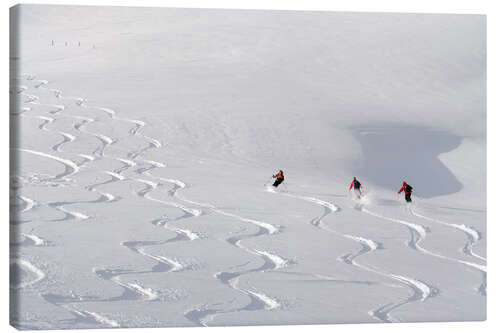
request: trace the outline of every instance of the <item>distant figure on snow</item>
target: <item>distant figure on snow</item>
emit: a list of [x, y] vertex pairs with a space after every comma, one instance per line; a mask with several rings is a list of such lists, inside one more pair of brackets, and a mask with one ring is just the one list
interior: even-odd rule
[[361, 194], [362, 194], [360, 189], [362, 186], [360, 182], [354, 176], [353, 180], [350, 185], [349, 190], [352, 190], [354, 187], [354, 192], [355, 192], [359, 200], [360, 197], [361, 199]]
[[411, 198], [412, 190], [413, 188], [408, 184], [404, 181], [403, 180], [402, 186], [398, 192], [398, 194], [402, 192], [403, 190], [405, 193], [405, 199], [408, 203], [412, 202]]
[[276, 180], [273, 184], [274, 187], [278, 187], [284, 180], [284, 175], [282, 170], [278, 170], [280, 171], [275, 175], [271, 176], [274, 178], [276, 178]]

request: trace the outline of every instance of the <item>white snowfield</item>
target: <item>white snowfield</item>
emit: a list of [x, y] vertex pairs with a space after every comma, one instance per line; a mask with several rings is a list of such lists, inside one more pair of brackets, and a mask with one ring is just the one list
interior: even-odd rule
[[[87, 328], [398, 322], [485, 320], [486, 316], [486, 62], [485, 17], [474, 15], [425, 15], [92, 7], [20, 5], [10, 11], [18, 43], [11, 50], [12, 143], [11, 206], [11, 324], [21, 329], [66, 329]], [[408, 206], [397, 192], [403, 179], [414, 187], [413, 203]], [[358, 200], [347, 189], [354, 175], [361, 181], [364, 196]], [[275, 189], [270, 176], [282, 168], [285, 182]]]

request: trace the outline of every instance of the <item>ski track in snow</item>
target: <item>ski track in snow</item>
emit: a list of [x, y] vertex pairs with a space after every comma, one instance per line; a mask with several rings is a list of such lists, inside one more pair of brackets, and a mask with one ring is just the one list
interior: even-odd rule
[[[180, 271], [186, 268], [180, 262], [175, 259], [148, 254], [143, 247], [136, 247], [137, 244], [160, 245], [169, 241], [161, 242], [125, 241], [120, 243], [134, 252], [151, 259], [157, 262], [157, 266], [154, 267], [151, 272], [160, 271], [164, 271], [171, 272]], [[121, 174], [128, 169], [137, 165], [136, 158], [152, 146], [148, 145], [148, 147], [136, 152], [131, 152], [126, 155], [131, 159], [119, 158], [115, 158], [119, 161], [124, 164], [123, 167], [110, 171], [105, 171], [113, 178], [109, 181], [89, 186], [89, 190], [95, 190], [95, 187], [107, 184], [116, 181], [122, 181], [128, 179]], [[149, 196], [149, 192], [157, 188], [159, 184], [145, 179], [130, 179], [147, 185], [144, 189], [140, 190], [136, 194], [151, 201], [181, 209], [186, 213], [185, 217], [195, 217], [201, 215], [201, 211], [193, 210], [178, 204], [159, 200]], [[145, 295], [148, 300], [155, 300], [159, 297], [149, 289], [141, 287], [137, 284], [125, 284], [120, 281], [120, 274], [117, 274], [107, 280], [115, 282], [130, 292]], [[116, 116], [116, 112], [112, 109], [99, 107], [91, 107], [103, 111], [110, 116], [110, 119], [127, 121], [135, 125], [129, 132], [130, 135], [135, 135], [139, 136], [139, 130], [147, 124], [138, 120], [132, 120], [120, 118]], [[193, 240], [199, 238], [196, 234], [188, 230], [184, 230], [179, 228], [171, 228], [179, 235], [185, 235], [188, 240]], [[145, 161], [150, 163], [153, 167], [164, 167], [163, 163], [151, 161]], [[154, 140], [154, 148], [158, 148], [162, 145], [157, 141], [145, 136], [149, 141]], [[80, 106], [87, 107], [82, 100]], [[97, 274], [102, 278], [106, 274]], [[109, 144], [111, 144], [110, 140], [105, 141]], [[164, 266], [169, 269], [160, 268]]]
[[[96, 121], [95, 119], [87, 117], [68, 115], [64, 116], [74, 118], [82, 122], [74, 124], [74, 129], [82, 133], [88, 134], [95, 137], [101, 142], [101, 146], [94, 150], [91, 155], [83, 154], [78, 155], [86, 160], [79, 165], [70, 160], [63, 159], [52, 155], [25, 149], [18, 150], [54, 159], [65, 164], [66, 168], [73, 168], [73, 172], [61, 174], [53, 178], [55, 180], [77, 173], [79, 171], [79, 167], [87, 162], [91, 162], [98, 158], [104, 157], [104, 149], [108, 146], [114, 144], [117, 140], [100, 133], [95, 133], [85, 130], [83, 126]], [[90, 218], [88, 215], [78, 212], [67, 210], [59, 203], [49, 203], [49, 206], [53, 207], [65, 214], [65, 216], [62, 220], [76, 219], [83, 220]], [[54, 114], [66, 109], [64, 105], [38, 103], [39, 97], [31, 94], [25, 94], [28, 99], [26, 103], [55, 107], [57, 111], [52, 113]], [[63, 136], [64, 140], [51, 147], [54, 152], [60, 152], [60, 147], [64, 144], [75, 141], [76, 137], [66, 132], [58, 132]], [[84, 203], [112, 202], [120, 199], [109, 193], [101, 192], [97, 191], [101, 195], [98, 200], [81, 202]], [[47, 125], [54, 122], [56, 118], [41, 116], [32, 116], [44, 120], [39, 129], [47, 131]], [[39, 88], [48, 84], [48, 80], [38, 80], [39, 84], [34, 88]], [[60, 90], [52, 89], [57, 98], [63, 98]], [[75, 98], [77, 106], [83, 106], [83, 98]], [[79, 202], [67, 202], [63, 204], [74, 204]], [[89, 191], [96, 191], [95, 189], [91, 187]]]
[[[142, 129], [147, 125], [145, 121], [118, 117], [115, 111], [109, 108], [87, 105], [85, 99], [78, 97], [65, 97], [60, 90], [49, 88], [47, 80], [38, 80], [34, 88], [49, 89], [57, 98], [71, 100], [79, 107], [99, 110], [107, 114], [111, 120], [128, 122], [133, 126], [129, 131], [130, 135], [140, 137], [148, 144], [144, 147], [127, 153], [126, 158], [106, 156], [104, 152], [108, 146], [116, 144], [118, 140], [101, 133], [94, 133], [86, 130], [84, 126], [97, 121], [93, 118], [71, 115], [62, 115], [79, 120], [73, 127], [76, 131], [95, 137], [101, 144], [90, 154], [77, 154], [85, 160], [78, 164], [70, 160], [35, 150], [20, 148], [10, 148], [18, 151], [51, 159], [63, 164], [65, 168], [64, 172], [54, 176], [52, 180], [64, 180], [80, 171], [80, 167], [97, 159], [108, 157], [120, 162], [124, 165], [112, 171], [103, 171], [112, 178], [102, 183], [96, 183], [86, 186], [87, 190], [99, 193], [100, 197], [96, 200], [79, 202], [53, 202], [48, 205], [64, 213], [65, 217], [61, 221], [74, 219], [79, 220], [90, 219], [89, 215], [69, 210], [63, 206], [80, 203], [89, 203], [112, 202], [120, 199], [108, 193], [97, 191], [97, 187], [119, 181], [130, 180], [146, 185], [143, 189], [135, 193], [150, 201], [180, 209], [185, 215], [172, 220], [164, 216], [152, 221], [154, 225], [165, 228], [176, 233], [176, 237], [161, 241], [122, 241], [121, 245], [140, 255], [153, 260], [156, 264], [151, 271], [146, 272], [94, 268], [94, 273], [99, 277], [121, 286], [124, 290], [122, 295], [105, 301], [126, 300], [141, 300], [154, 301], [159, 299], [159, 295], [153, 290], [142, 286], [139, 282], [126, 283], [119, 279], [121, 275], [160, 272], [178, 272], [189, 268], [176, 259], [150, 254], [145, 251], [146, 246], [158, 246], [177, 241], [192, 241], [200, 238], [196, 232], [169, 225], [181, 219], [201, 216], [204, 211], [184, 206], [176, 202], [165, 201], [154, 198], [150, 194], [165, 182], [175, 185], [168, 193], [173, 197], [185, 203], [206, 209], [214, 213], [254, 225], [258, 229], [255, 233], [232, 236], [226, 242], [261, 259], [264, 263], [258, 267], [237, 272], [219, 272], [214, 275], [220, 282], [250, 298], [250, 303], [243, 307], [229, 310], [209, 309], [207, 305], [185, 311], [185, 317], [196, 324], [206, 326], [219, 314], [243, 311], [272, 310], [281, 307], [281, 302], [256, 290], [241, 288], [238, 283], [241, 276], [252, 273], [263, 273], [284, 268], [290, 261], [270, 251], [248, 248], [241, 243], [246, 239], [279, 233], [281, 228], [268, 223], [240, 216], [220, 209], [211, 204], [192, 201], [179, 194], [179, 190], [186, 188], [186, 184], [180, 180], [157, 177], [150, 173], [153, 169], [166, 167], [165, 163], [149, 160], [139, 160], [140, 156], [149, 150], [163, 147], [162, 142], [142, 133]], [[372, 317], [384, 322], [398, 321], [389, 314], [397, 308], [416, 301], [423, 301], [437, 294], [438, 290], [417, 279], [385, 272], [371, 266], [359, 264], [355, 259], [362, 255], [370, 254], [380, 248], [381, 244], [366, 238], [339, 233], [322, 223], [323, 218], [333, 212], [339, 212], [339, 207], [331, 203], [312, 197], [280, 192], [267, 188], [271, 192], [317, 204], [324, 208], [324, 213], [309, 222], [314, 226], [329, 232], [356, 242], [362, 247], [357, 253], [344, 255], [338, 259], [343, 262], [394, 280], [411, 289], [412, 294], [409, 298], [396, 303], [390, 303], [369, 312]], [[477, 289], [481, 294], [486, 295], [486, 266], [443, 256], [420, 247], [420, 242], [425, 238], [427, 229], [421, 225], [376, 214], [362, 207], [361, 211], [376, 217], [404, 225], [410, 230], [411, 238], [407, 245], [412, 248], [425, 254], [463, 264], [481, 271], [484, 283]], [[466, 254], [483, 261], [487, 260], [473, 252], [473, 247], [481, 238], [481, 234], [471, 227], [444, 222], [421, 215], [411, 210], [414, 216], [460, 230], [466, 234], [468, 241], [462, 250]], [[56, 110], [49, 111], [54, 117], [66, 109], [65, 105], [40, 103], [38, 96], [26, 93], [28, 86], [17, 86], [14, 92], [25, 98], [24, 103], [51, 107]], [[89, 320], [111, 327], [120, 327], [119, 323], [94, 312], [64, 308], [83, 320]], [[11, 260], [34, 274], [35, 279], [18, 285], [14, 288], [24, 288], [43, 279], [45, 275], [41, 270], [26, 260], [16, 258]], [[50, 148], [55, 153], [59, 153], [63, 145], [75, 141], [77, 137], [68, 133], [59, 131], [64, 139]], [[56, 122], [58, 118], [36, 115], [30, 117], [43, 120], [38, 129], [49, 132], [47, 126]], [[126, 171], [139, 165], [148, 165], [134, 171], [138, 174], [155, 180], [128, 177], [121, 175]], [[39, 205], [34, 200], [18, 196], [26, 204], [20, 212], [24, 213]], [[21, 234], [26, 238], [31, 240], [35, 246], [42, 246], [48, 243], [34, 234]], [[21, 112], [14, 114], [24, 116], [25, 111], [31, 111], [31, 107], [23, 107]], [[34, 81], [34, 75], [27, 78]]]
[[209, 322], [213, 320], [218, 315], [245, 311], [274, 310], [283, 306], [279, 301], [263, 293], [250, 289], [240, 287], [238, 283], [240, 278], [246, 274], [257, 273], [261, 274], [268, 271], [281, 269], [287, 266], [288, 261], [278, 255], [264, 251], [251, 249], [241, 244], [242, 240], [269, 234], [269, 230], [260, 227], [256, 233], [231, 237], [225, 240], [232, 245], [260, 258], [263, 260], [263, 264], [257, 267], [237, 272], [228, 272], [222, 271], [215, 274], [215, 276], [220, 282], [250, 298], [250, 303], [244, 306], [238, 308], [226, 310], [216, 309], [209, 309], [207, 305], [189, 310], [185, 312], [185, 317], [194, 323], [201, 326], [209, 326]]
[[85, 322], [88, 322], [100, 324], [104, 325], [104, 327], [119, 328], [120, 326], [117, 322], [106, 317], [101, 314], [89, 311], [72, 309], [68, 307], [63, 307], [65, 308], [79, 319]]
[[[465, 233], [468, 240], [464, 247], [462, 248], [462, 252], [470, 256], [481, 260], [486, 262], [486, 259], [478, 255], [473, 252], [473, 247], [481, 238], [481, 234], [477, 231], [471, 227], [462, 224], [462, 225], [451, 223], [444, 222], [436, 219], [430, 218], [416, 212], [410, 208], [410, 213], [415, 216], [422, 219], [433, 222], [453, 228], [457, 229]], [[487, 267], [484, 265], [471, 262], [459, 259], [455, 259], [447, 257], [437, 254], [431, 254], [437, 257], [448, 260], [455, 261], [462, 264], [473, 268], [479, 271], [481, 275], [482, 279], [481, 283], [476, 289], [481, 295], [486, 296], [487, 290]]]
[[[104, 112], [113, 120], [120, 120], [132, 123], [134, 127], [130, 129], [129, 134], [142, 137], [148, 142], [148, 146], [137, 151], [130, 152], [126, 155], [131, 159], [119, 158], [114, 158], [121, 162], [123, 166], [112, 171], [105, 171], [105, 173], [111, 176], [111, 180], [100, 183], [95, 183], [85, 187], [90, 191], [96, 191], [109, 202], [117, 200], [111, 194], [97, 191], [96, 188], [113, 182], [127, 180], [129, 179], [121, 174], [125, 171], [137, 165], [136, 159], [143, 153], [150, 149], [163, 147], [160, 141], [138, 132], [147, 124], [144, 121], [120, 118], [116, 116], [116, 112], [112, 109], [94, 106], [87, 106], [85, 99], [72, 97], [63, 97], [61, 90], [53, 90], [57, 98], [74, 99], [77, 105], [84, 108], [92, 108], [100, 110]], [[125, 283], [120, 280], [120, 276], [127, 274], [139, 274], [148, 272], [126, 272], [110, 270], [99, 270], [95, 269], [94, 272], [100, 277], [115, 283], [119, 285], [125, 289], [124, 294], [121, 298], [145, 299], [150, 301], [158, 299], [158, 295], [153, 290], [143, 287], [138, 283]], [[137, 244], [160, 245], [172, 240], [168, 240], [163, 242], [157, 242], [125, 241], [120, 244], [139, 254], [149, 258], [157, 262], [157, 266], [150, 272], [163, 271], [173, 272], [178, 271], [188, 268], [175, 259], [152, 255], [145, 252], [144, 247], [136, 247]], [[74, 125], [75, 130], [94, 136], [102, 143], [101, 147], [93, 151], [91, 155], [79, 155], [87, 161], [93, 161], [97, 158], [107, 157], [104, 153], [104, 149], [108, 146], [116, 143], [117, 140], [100, 133], [95, 133], [85, 130], [84, 126], [95, 121], [95, 119], [86, 117], [76, 116], [69, 116], [81, 121]], [[135, 193], [148, 200], [178, 208], [185, 212], [185, 217], [196, 217], [202, 215], [201, 211], [188, 208], [176, 203], [159, 200], [149, 196], [149, 192], [155, 189], [160, 184], [144, 179], [130, 179], [145, 184], [146, 188]], [[197, 234], [189, 230], [177, 228], [169, 228], [177, 233], [178, 237], [183, 237], [187, 240], [191, 241], [199, 238]], [[157, 167], [164, 167], [164, 163], [146, 160], [145, 162], [152, 166], [143, 171], [147, 171]], [[161, 269], [162, 265], [170, 268], [167, 270]]]
[[314, 226], [341, 237], [352, 240], [360, 244], [362, 248], [357, 254], [347, 254], [338, 258], [343, 262], [371, 272], [395, 280], [412, 290], [412, 296], [401, 302], [384, 306], [375, 310], [367, 311], [370, 316], [383, 322], [392, 322], [396, 320], [391, 318], [389, 313], [397, 308], [415, 301], [425, 301], [430, 295], [434, 296], [438, 293], [437, 289], [429, 286], [425, 283], [413, 278], [403, 276], [384, 272], [380, 269], [358, 264], [354, 259], [362, 255], [368, 254], [382, 247], [382, 244], [366, 238], [341, 233], [323, 224], [322, 221], [325, 217], [333, 212], [339, 212], [340, 208], [333, 204], [317, 198], [284, 192], [280, 192], [267, 185], [266, 190], [269, 192], [307, 201], [324, 207], [324, 213], [309, 222]]
[[29, 211], [34, 208], [38, 205], [34, 200], [24, 196], [18, 195], [17, 197], [22, 200], [24, 204], [24, 208], [20, 211], [20, 213], [24, 213]]
[[259, 228], [256, 233], [233, 236], [225, 240], [226, 242], [263, 260], [263, 264], [258, 267], [237, 272], [219, 272], [214, 275], [220, 282], [250, 298], [250, 303], [242, 307], [228, 310], [213, 309], [209, 309], [207, 305], [199, 306], [185, 312], [185, 317], [197, 325], [202, 326], [209, 326], [208, 323], [213, 320], [218, 315], [246, 311], [254, 311], [263, 310], [270, 311], [282, 307], [282, 304], [277, 300], [261, 292], [254, 290], [240, 287], [238, 283], [241, 276], [252, 273], [264, 273], [271, 270], [277, 270], [285, 267], [289, 261], [276, 254], [267, 251], [248, 248], [242, 244], [242, 240], [266, 235], [273, 235], [280, 232], [280, 228], [268, 223], [244, 217], [222, 210], [211, 204], [198, 202], [190, 200], [178, 194], [178, 190], [186, 188], [186, 184], [180, 180], [158, 177], [160, 180], [174, 184], [174, 188], [170, 194], [185, 202], [205, 208], [217, 214], [236, 219], [242, 222], [249, 223]]
[[104, 150], [109, 146], [115, 144], [118, 140], [110, 137], [106, 135], [99, 133], [92, 132], [85, 129], [84, 126], [88, 125], [88, 124], [96, 122], [96, 120], [92, 118], [77, 116], [73, 116], [69, 115], [66, 117], [74, 118], [81, 121], [73, 125], [74, 129], [81, 133], [89, 135], [96, 138], [97, 140], [101, 142], [101, 145], [95, 149], [91, 154], [97, 157], [97, 158], [101, 158], [105, 157]]
[[28, 153], [34, 155], [43, 157], [51, 159], [61, 163], [66, 167], [64, 172], [54, 176], [52, 179], [53, 180], [65, 179], [67, 177], [76, 174], [80, 170], [79, 166], [75, 163], [73, 161], [39, 151], [29, 149], [17, 148], [11, 148], [12, 150], [16, 150], [20, 152]]
[[75, 141], [76, 137], [68, 133], [63, 132], [59, 132], [63, 137], [63, 141], [60, 142], [51, 147], [51, 149], [57, 152], [60, 152], [61, 146], [67, 143], [69, 143]]
[[[150, 197], [149, 193], [158, 187], [163, 182], [174, 184], [174, 189], [168, 192], [171, 196], [190, 204], [211, 210], [215, 213], [237, 219], [243, 222], [250, 223], [258, 227], [257, 233], [253, 234], [233, 237], [225, 240], [231, 244], [264, 260], [264, 264], [256, 269], [235, 273], [220, 272], [215, 275], [221, 282], [249, 297], [251, 301], [250, 304], [240, 309], [226, 311], [196, 308], [186, 311], [185, 317], [197, 325], [205, 326], [218, 314], [235, 312], [247, 310], [255, 311], [260, 309], [271, 310], [280, 307], [279, 302], [264, 294], [253, 290], [246, 290], [237, 286], [238, 279], [241, 275], [255, 272], [263, 272], [270, 269], [278, 269], [284, 267], [288, 261], [278, 255], [259, 250], [252, 250], [241, 245], [241, 241], [246, 238], [255, 237], [262, 235], [271, 235], [279, 232], [279, 228], [267, 223], [251, 219], [246, 218], [221, 210], [210, 204], [197, 202], [186, 199], [178, 194], [178, 190], [186, 187], [185, 183], [176, 179], [168, 179], [161, 177], [157, 177], [149, 173], [150, 169], [138, 172], [161, 182], [159, 183], [141, 179], [134, 179], [146, 185], [143, 190], [137, 192], [137, 194], [153, 201], [182, 209], [187, 214], [176, 219], [177, 220], [188, 217], [194, 217], [202, 215], [202, 210], [189, 208], [173, 202], [168, 202]], [[154, 225], [163, 226], [177, 233], [177, 237], [168, 241], [173, 241], [185, 237], [191, 240], [198, 238], [196, 234], [188, 230], [184, 230], [168, 226], [168, 219], [163, 217], [153, 221]], [[164, 167], [164, 164], [154, 161], [144, 161], [156, 167]], [[226, 281], [226, 274], [237, 274], [231, 277]]]
[[159, 296], [153, 289], [142, 286], [139, 282], [135, 281], [133, 283], [123, 282], [119, 277], [129, 274], [139, 274], [150, 273], [153, 271], [147, 271], [143, 272], [139, 271], [116, 269], [104, 269], [94, 268], [93, 270], [96, 275], [100, 278], [111, 282], [119, 286], [123, 289], [123, 293], [121, 295], [105, 300], [106, 301], [140, 300], [147, 301], [155, 301], [159, 299]]
[[45, 273], [40, 269], [30, 262], [24, 259], [18, 258], [14, 258], [10, 260], [11, 265], [12, 264], [16, 264], [21, 267], [25, 269], [34, 275], [34, 278], [28, 281], [19, 283], [19, 284], [12, 286], [11, 287], [15, 289], [21, 289], [33, 285], [38, 282], [44, 279], [45, 277]]
[[83, 202], [51, 202], [53, 203], [48, 203], [49, 206], [61, 212], [65, 215], [65, 217], [61, 219], [56, 219], [51, 221], [59, 221], [78, 220], [86, 220], [90, 218], [91, 217], [85, 214], [76, 211], [72, 211], [65, 208], [63, 207], [66, 205], [82, 203]]
[[405, 305], [418, 301], [424, 302], [429, 297], [437, 295], [438, 290], [419, 280], [403, 276], [385, 272], [379, 269], [366, 265], [360, 264], [354, 260], [359, 256], [371, 253], [382, 247], [382, 245], [372, 240], [357, 236], [345, 235], [343, 236], [359, 243], [362, 247], [356, 254], [347, 254], [339, 257], [339, 260], [359, 268], [397, 281], [407, 287], [412, 291], [412, 295], [406, 299], [395, 303], [390, 303], [368, 312], [372, 317], [384, 322], [398, 322], [398, 320], [390, 315], [390, 312]]
[[117, 116], [115, 111], [109, 108], [97, 106], [88, 106], [82, 98], [79, 106], [96, 109], [104, 112], [113, 120], [123, 121], [130, 123], [135, 126], [129, 130], [129, 134], [141, 137], [148, 142], [147, 146], [138, 150], [129, 152], [126, 156], [131, 159], [136, 159], [140, 155], [151, 149], [161, 148], [163, 146], [160, 140], [153, 138], [141, 133], [141, 129], [147, 125], [144, 121], [132, 119], [122, 118]]
[[50, 243], [34, 234], [30, 234], [22, 233], [20, 234], [27, 240], [33, 244], [33, 246], [45, 246], [49, 244]]
[[[192, 241], [200, 238], [196, 233], [189, 230], [169, 226], [167, 217], [162, 217], [151, 222], [154, 225], [163, 227], [166, 229], [175, 232], [177, 236], [171, 239], [160, 241], [124, 241], [121, 244], [134, 252], [157, 262], [157, 266], [154, 267], [151, 272], [178, 272], [189, 268], [182, 264], [178, 259], [155, 255], [147, 253], [144, 248], [146, 246], [160, 246], [172, 242], [181, 240]], [[186, 214], [172, 221], [173, 222], [185, 218], [198, 217], [203, 213], [198, 210], [191, 209], [175, 203], [163, 201], [150, 197], [149, 193], [156, 189], [161, 184], [148, 180], [135, 178], [134, 181], [136, 181], [146, 185], [144, 188], [136, 192], [137, 195], [154, 202], [180, 209]]]
[[243, 222], [249, 223], [258, 227], [258, 232], [248, 235], [243, 235], [231, 237], [226, 240], [230, 244], [239, 248], [253, 255], [260, 257], [264, 262], [262, 266], [256, 268], [234, 273], [235, 272], [222, 272], [216, 273], [215, 277], [223, 283], [245, 295], [250, 298], [250, 303], [242, 308], [232, 309], [227, 311], [212, 309], [206, 309], [207, 305], [189, 310], [185, 313], [185, 317], [197, 325], [208, 326], [208, 322], [212, 321], [216, 315], [242, 311], [271, 310], [281, 307], [281, 304], [273, 298], [255, 290], [243, 289], [238, 286], [238, 280], [243, 275], [251, 273], [262, 273], [269, 270], [275, 270], [285, 267], [288, 261], [278, 255], [261, 250], [253, 250], [240, 244], [242, 240], [263, 235], [272, 235], [277, 233], [281, 230], [272, 224], [252, 219], [247, 218], [219, 209], [213, 205], [208, 203], [203, 203], [190, 200], [180, 195], [177, 190], [186, 188], [186, 184], [180, 180], [157, 177], [160, 181], [167, 182], [173, 184], [174, 188], [170, 191], [170, 195], [190, 204], [205, 208], [217, 214], [233, 218]]
[[420, 245], [420, 242], [424, 240], [429, 229], [421, 225], [402, 220], [384, 216], [373, 212], [361, 206], [361, 211], [378, 218], [404, 225], [409, 229], [411, 237], [407, 244], [407, 246], [424, 254], [437, 258], [465, 265], [478, 270], [481, 275], [482, 279], [480, 286], [476, 288], [477, 292], [484, 296], [486, 295], [486, 273], [487, 271], [486, 266], [462, 260], [449, 257], [427, 250]]
[[173, 240], [166, 240], [164, 241], [125, 241], [120, 244], [126, 247], [132, 251], [145, 257], [151, 259], [156, 262], [157, 265], [152, 268], [151, 272], [176, 272], [181, 271], [187, 268], [187, 266], [183, 265], [180, 261], [174, 258], [170, 258], [162, 256], [149, 254], [145, 251], [145, 247], [150, 246], [157, 246], [165, 244]]
[[468, 240], [464, 247], [462, 248], [462, 252], [468, 255], [486, 262], [486, 258], [474, 253], [473, 248], [476, 243], [483, 237], [478, 231], [471, 227], [463, 224], [460, 225], [458, 224], [444, 222], [440, 220], [428, 217], [416, 212], [412, 209], [410, 209], [411, 214], [422, 219], [453, 228], [465, 233]]
[[26, 115], [23, 113], [17, 113], [16, 115], [27, 118], [33, 118], [43, 120], [41, 124], [37, 127], [41, 130], [45, 131], [49, 131], [49, 130], [46, 126], [54, 122], [56, 119], [51, 117], [36, 115]]
[[[80, 203], [89, 203], [110, 202], [116, 200], [114, 196], [108, 193], [99, 192], [100, 196], [97, 200], [80, 202], [48, 203], [47, 205], [65, 214], [64, 219], [58, 219], [55, 221], [64, 221], [73, 219], [80, 220], [86, 220], [91, 217], [83, 213], [66, 209], [64, 205]], [[66, 169], [64, 173], [55, 176], [50, 180], [58, 180], [60, 179], [67, 180], [67, 177], [75, 174], [80, 171], [80, 166], [85, 163], [78, 164], [68, 159], [64, 159], [54, 155], [32, 150], [18, 148], [19, 151], [25, 152], [40, 156], [46, 157], [55, 160], [64, 164]], [[68, 133], [60, 131], [59, 134], [63, 135], [63, 140], [50, 148], [55, 152], [60, 152], [61, 145], [74, 141], [76, 137]], [[46, 106], [55, 107], [58, 112], [50, 112], [55, 114], [66, 108], [60, 105], [46, 104], [38, 102], [38, 96], [32, 95], [28, 95], [29, 99], [28, 103]], [[43, 116], [30, 116], [43, 120], [42, 124], [37, 127], [41, 130], [48, 131], [47, 125], [55, 122], [56, 118]], [[90, 133], [99, 138], [103, 143], [102, 151], [108, 145], [114, 143], [113, 139], [101, 134]], [[76, 129], [83, 133], [84, 131], [81, 127], [88, 122], [95, 121], [89, 118], [74, 116], [75, 118], [84, 120], [81, 124], [75, 126]], [[89, 155], [79, 154], [87, 161], [94, 161], [95, 157]], [[35, 87], [37, 88], [48, 83], [46, 80], [39, 80], [42, 85]], [[93, 154], [95, 155], [95, 150]]]

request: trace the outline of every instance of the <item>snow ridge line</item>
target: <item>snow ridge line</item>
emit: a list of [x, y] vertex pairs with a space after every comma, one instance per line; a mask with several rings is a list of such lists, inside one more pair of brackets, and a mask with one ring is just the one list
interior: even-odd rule
[[[412, 223], [402, 220], [384, 216], [380, 215], [369, 210], [362, 206], [361, 211], [378, 218], [386, 220], [404, 225], [409, 229], [412, 236], [410, 240], [407, 244], [407, 246], [427, 255], [444, 260], [462, 264], [476, 269], [480, 271], [482, 278], [482, 282], [480, 286], [475, 289], [485, 297], [486, 291], [486, 266], [473, 263], [466, 261], [445, 256], [428, 250], [420, 246], [420, 242], [426, 237], [426, 228], [421, 225]], [[417, 234], [416, 240], [413, 238], [414, 232]]]

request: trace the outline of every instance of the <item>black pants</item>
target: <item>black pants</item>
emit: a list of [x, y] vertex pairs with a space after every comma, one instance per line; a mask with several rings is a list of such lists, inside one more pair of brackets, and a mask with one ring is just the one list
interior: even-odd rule
[[284, 180], [284, 178], [277, 178], [275, 182], [273, 184], [274, 187], [278, 187], [278, 185], [280, 185]]
[[406, 192], [405, 194], [405, 198], [406, 202], [412, 202], [411, 197], [411, 192]]

